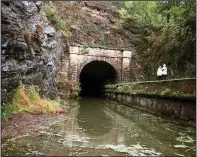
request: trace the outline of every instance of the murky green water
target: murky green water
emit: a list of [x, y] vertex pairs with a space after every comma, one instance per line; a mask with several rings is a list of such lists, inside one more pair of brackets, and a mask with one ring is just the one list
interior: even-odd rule
[[84, 98], [79, 100], [70, 100], [71, 109], [67, 116], [70, 118], [65, 121], [60, 122], [49, 127], [44, 127], [40, 129], [39, 133], [33, 136], [26, 136], [8, 140], [2, 144], [2, 155], [30, 155], [65, 156], [122, 156], [128, 155], [131, 156], [150, 156], [154, 155], [183, 156], [194, 155], [196, 154], [195, 149], [190, 149], [196, 145], [195, 128], [181, 126], [176, 122], [169, 122], [169, 121], [138, 110], [121, 105], [117, 103], [101, 99], [92, 99]]

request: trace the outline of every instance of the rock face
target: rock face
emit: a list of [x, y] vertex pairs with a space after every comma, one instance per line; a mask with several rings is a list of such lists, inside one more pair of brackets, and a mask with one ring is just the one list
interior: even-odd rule
[[85, 45], [102, 48], [103, 47], [107, 49], [130, 49], [137, 46], [139, 42], [141, 42], [144, 35], [144, 25], [141, 23], [131, 19], [123, 23], [122, 22], [119, 17], [119, 13], [117, 8], [109, 1], [83, 1], [74, 3], [69, 1], [54, 1], [52, 5], [56, 7], [61, 18], [68, 22], [67, 27], [70, 25], [69, 33], [73, 35], [70, 36], [69, 42], [72, 44], [79, 43], [77, 44]]
[[[43, 2], [14, 1], [10, 2], [2, 2], [1, 9], [1, 24], [2, 28], [1, 45], [1, 60], [2, 64], [1, 69], [1, 82], [2, 103], [7, 103], [12, 97], [14, 93], [14, 89], [18, 86], [20, 82], [27, 85], [36, 85], [40, 90], [40, 94], [43, 96], [49, 97], [53, 99], [57, 96], [57, 76], [60, 66], [60, 57], [63, 50], [62, 48], [61, 33], [56, 31], [49, 23], [42, 8]], [[36, 25], [43, 27], [43, 32], [44, 38], [39, 42], [35, 33]], [[25, 29], [28, 29], [31, 33], [31, 37], [30, 46], [28, 46], [23, 37]]]

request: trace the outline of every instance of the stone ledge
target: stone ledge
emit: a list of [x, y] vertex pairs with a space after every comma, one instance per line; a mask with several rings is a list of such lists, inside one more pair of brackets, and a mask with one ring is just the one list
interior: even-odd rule
[[188, 100], [192, 101], [196, 101], [196, 97], [194, 96], [176, 96], [170, 95], [166, 96], [168, 95], [162, 95], [164, 96], [156, 94], [140, 93], [134, 93], [136, 94], [127, 92], [121, 92], [110, 90], [105, 90], [106, 93], [111, 93], [118, 94], [127, 95], [138, 96], [145, 97], [160, 98], [168, 99], [181, 100], [185, 100], [189, 101]]
[[125, 95], [132, 95], [148, 97], [156, 97], [165, 98], [176, 99], [185, 100], [196, 101], [196, 79], [194, 78], [189, 78], [185, 79], [179, 79], [160, 81], [153, 81], [133, 82], [129, 83], [113, 84], [109, 84], [105, 86], [105, 92], [114, 93], [119, 93]]

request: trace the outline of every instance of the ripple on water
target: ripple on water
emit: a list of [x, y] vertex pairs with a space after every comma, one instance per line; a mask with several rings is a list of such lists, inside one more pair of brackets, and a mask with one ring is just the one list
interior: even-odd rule
[[67, 143], [68, 142], [71, 141], [76, 142], [89, 143], [90, 138], [88, 137], [81, 137], [77, 135], [73, 135], [66, 138]]
[[189, 146], [185, 145], [181, 144], [183, 145], [174, 145], [175, 148], [187, 148]]
[[179, 133], [180, 136], [176, 138], [176, 141], [189, 143], [193, 143], [195, 140], [191, 139], [193, 138], [191, 137], [190, 136], [183, 133]]
[[161, 155], [161, 153], [157, 152], [153, 149], [151, 148], [147, 148], [138, 144], [136, 145], [132, 145], [129, 147], [128, 147], [124, 145], [116, 145], [118, 146], [112, 145], [100, 145], [95, 149], [111, 149], [118, 152], [127, 153], [130, 155], [135, 156], [144, 156], [148, 155], [155, 156]]
[[[115, 155], [124, 156], [126, 155], [131, 156], [159, 156], [163, 155], [174, 156], [172, 155], [184, 156], [195, 155], [195, 144], [196, 138], [194, 134], [196, 132], [194, 128], [187, 127], [183, 127], [176, 123], [172, 123], [167, 120], [155, 116], [122, 106], [115, 105], [115, 107], [107, 107], [101, 108], [101, 103], [97, 105], [93, 104], [85, 104], [90, 102], [85, 102], [80, 109], [73, 109], [69, 116], [71, 117], [63, 121], [51, 120], [45, 125], [39, 128], [38, 132], [32, 135], [19, 136], [14, 138], [5, 140], [2, 144], [2, 149], [3, 155], [51, 155], [60, 156], [64, 155], [83, 156], [117, 156]], [[92, 111], [90, 113], [90, 106]], [[52, 124], [49, 122], [52, 121]]]

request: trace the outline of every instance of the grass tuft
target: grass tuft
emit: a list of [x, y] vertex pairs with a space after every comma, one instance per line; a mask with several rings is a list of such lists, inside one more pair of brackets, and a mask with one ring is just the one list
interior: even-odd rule
[[27, 88], [24, 87], [24, 85], [20, 84], [16, 91], [16, 92], [11, 102], [5, 105], [3, 109], [2, 110], [2, 118], [5, 119], [14, 114], [22, 113], [26, 112], [27, 113], [39, 114], [56, 113], [61, 113], [65, 111], [61, 108], [61, 105], [60, 100], [56, 100], [42, 99], [39, 95], [34, 86], [31, 86]]

